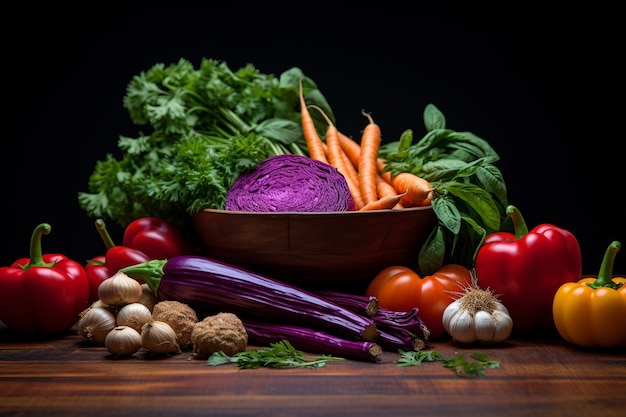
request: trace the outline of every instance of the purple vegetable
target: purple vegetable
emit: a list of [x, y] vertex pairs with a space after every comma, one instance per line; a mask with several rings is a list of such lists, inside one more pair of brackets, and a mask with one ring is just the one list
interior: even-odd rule
[[320, 331], [294, 325], [254, 321], [244, 319], [243, 322], [248, 334], [249, 339], [257, 343], [264, 344], [276, 343], [282, 340], [287, 340], [297, 349], [353, 359], [380, 362], [382, 359], [382, 349], [377, 343], [369, 341], [362, 341], [348, 340]]
[[285, 320], [345, 337], [370, 341], [375, 341], [379, 333], [371, 318], [364, 317], [312, 293], [274, 279], [228, 264], [200, 256], [180, 256], [164, 260], [154, 260], [124, 268], [121, 271], [134, 278], [145, 282], [159, 299], [179, 301], [201, 310], [218, 310], [231, 312], [238, 315], [278, 320]]
[[377, 342], [382, 347], [387, 350], [403, 349], [420, 350], [424, 348], [430, 335], [429, 331], [418, 315], [418, 309], [414, 308], [407, 312], [401, 312], [379, 307], [378, 300], [375, 296], [370, 296], [327, 290], [319, 290], [314, 293], [366, 317], [372, 317], [376, 326], [380, 332]]
[[325, 298], [359, 314], [364, 314], [369, 317], [374, 317], [379, 308], [377, 297], [356, 294], [346, 293], [338, 291], [328, 290], [318, 290], [313, 292], [319, 296]]
[[226, 194], [225, 209], [235, 211], [262, 212], [330, 212], [355, 210], [356, 206], [345, 179], [333, 166], [304, 156], [293, 154], [283, 154], [269, 157], [259, 163], [255, 169], [241, 174], [234, 182]]

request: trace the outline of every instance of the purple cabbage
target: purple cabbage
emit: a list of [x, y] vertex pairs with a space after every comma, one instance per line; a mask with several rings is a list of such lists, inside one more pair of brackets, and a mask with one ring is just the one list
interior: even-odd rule
[[259, 163], [255, 169], [241, 174], [234, 182], [228, 191], [226, 197], [225, 209], [235, 211], [260, 212], [326, 212], [351, 211], [356, 209], [354, 200], [350, 192], [345, 178], [332, 165], [303, 156], [294, 154], [284, 154], [269, 157]]

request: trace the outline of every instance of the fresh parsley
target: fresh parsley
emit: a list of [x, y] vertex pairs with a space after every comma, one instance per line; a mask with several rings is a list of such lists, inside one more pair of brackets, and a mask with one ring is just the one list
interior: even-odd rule
[[287, 340], [283, 340], [279, 342], [271, 344], [269, 348], [253, 349], [249, 349], [239, 352], [232, 356], [227, 355], [222, 351], [213, 353], [207, 360], [207, 365], [212, 366], [216, 366], [231, 363], [236, 363], [239, 369], [254, 369], [263, 367], [278, 368], [318, 368], [326, 366], [328, 360], [345, 360], [342, 358], [325, 355], [317, 356], [307, 356], [302, 351], [295, 349], [293, 345]]
[[468, 361], [465, 356], [458, 354], [452, 357], [446, 357], [440, 353], [432, 350], [424, 351], [408, 351], [398, 350], [401, 356], [397, 362], [398, 366], [402, 367], [413, 366], [420, 366], [424, 361], [429, 362], [441, 362], [445, 368], [449, 368], [453, 370], [457, 376], [463, 377], [464, 376], [475, 377], [484, 375], [487, 369], [499, 368], [501, 363], [498, 361], [490, 359], [485, 353], [474, 353], [469, 356], [475, 361]]
[[[154, 216], [168, 220], [190, 236], [194, 236], [190, 215], [204, 208], [223, 208], [226, 192], [238, 174], [254, 167], [266, 157], [287, 153], [309, 155], [302, 131], [298, 81], [302, 79], [303, 91], [307, 103], [315, 104], [334, 120], [332, 110], [312, 79], [295, 66], [277, 76], [263, 73], [249, 64], [233, 72], [226, 62], [203, 58], [197, 68], [185, 58], [169, 65], [160, 63], [134, 76], [128, 86], [122, 103], [133, 123], [143, 129], [134, 137], [122, 136], [118, 138], [119, 158], [109, 154], [97, 162], [88, 182], [88, 190], [77, 193], [79, 205], [91, 217], [109, 219], [123, 227], [136, 218]], [[327, 125], [318, 111], [312, 114], [322, 127]]]

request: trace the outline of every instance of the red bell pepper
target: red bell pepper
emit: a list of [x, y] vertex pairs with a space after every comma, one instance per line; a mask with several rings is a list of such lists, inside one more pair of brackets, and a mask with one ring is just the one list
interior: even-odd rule
[[109, 269], [106, 265], [106, 255], [99, 255], [90, 259], [85, 266], [85, 270], [89, 284], [89, 301], [92, 303], [98, 300], [98, 287], [102, 282], [112, 276], [112, 275]]
[[123, 245], [129, 247], [137, 249], [148, 255], [153, 259], [167, 259], [179, 256], [197, 254], [190, 242], [186, 240], [178, 228], [163, 219], [155, 217], [143, 217], [135, 220], [126, 227], [123, 237]]
[[98, 287], [104, 280], [110, 277], [119, 270], [125, 267], [145, 262], [154, 259], [138, 249], [120, 245], [115, 245], [106, 227], [105, 222], [101, 219], [96, 219], [95, 224], [96, 228], [102, 239], [107, 249], [106, 254], [94, 257], [87, 262], [85, 268], [90, 287], [90, 301], [96, 301], [98, 298]]
[[45, 222], [36, 227], [32, 235], [30, 245], [30, 258], [21, 258], [15, 261], [9, 266], [0, 267], [0, 318], [8, 328], [28, 336], [56, 335], [68, 329], [77, 322], [80, 313], [88, 306], [89, 296], [89, 286], [85, 270], [81, 264], [61, 254], [42, 254], [41, 243], [42, 234], [50, 234], [51, 226]]
[[515, 233], [497, 232], [487, 236], [478, 251], [475, 263], [475, 270], [479, 285], [482, 289], [490, 288], [507, 308], [513, 320], [513, 333], [526, 334], [535, 331], [541, 332], [553, 330], [555, 326], [552, 313], [552, 303], [556, 292], [563, 283], [579, 280], [582, 274], [582, 258], [579, 243], [571, 232], [550, 224], [540, 224], [529, 231], [521, 214], [515, 206], [507, 206], [507, 215], [512, 219]]
[[111, 276], [120, 269], [155, 259], [167, 259], [183, 255], [194, 255], [195, 251], [192, 244], [188, 242], [177, 228], [165, 220], [154, 217], [143, 217], [135, 220], [128, 225], [124, 232], [122, 245], [115, 245], [102, 219], [97, 219], [95, 225], [107, 249], [106, 254], [90, 259], [85, 267], [90, 283], [90, 298], [93, 302], [98, 299], [97, 289], [101, 282]]

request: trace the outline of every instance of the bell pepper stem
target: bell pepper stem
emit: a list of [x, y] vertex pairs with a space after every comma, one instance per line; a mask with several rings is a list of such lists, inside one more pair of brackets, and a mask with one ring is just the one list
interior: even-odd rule
[[168, 260], [163, 260], [155, 259], [157, 260], [152, 260], [120, 269], [120, 272], [124, 273], [130, 277], [145, 282], [155, 295], [157, 295], [161, 280], [164, 274], [163, 271], [163, 267]]
[[618, 289], [622, 284], [615, 283], [612, 279], [614, 261], [617, 253], [621, 248], [621, 243], [618, 241], [613, 241], [608, 246], [604, 256], [597, 276], [594, 282], [588, 284], [591, 288], [610, 287], [608, 288]]
[[29, 255], [30, 259], [28, 265], [19, 265], [20, 268], [24, 270], [28, 269], [34, 266], [42, 266], [49, 267], [53, 266], [57, 262], [46, 263], [43, 259], [43, 254], [42, 250], [41, 239], [42, 235], [48, 235], [51, 230], [51, 226], [47, 223], [40, 223], [34, 230], [31, 237]]
[[105, 221], [101, 219], [97, 219], [95, 222], [95, 226], [104, 243], [107, 250], [115, 246], [115, 244], [112, 239], [106, 227]]
[[524, 236], [528, 234], [529, 231], [526, 223], [521, 213], [517, 207], [513, 205], [509, 205], [506, 210], [506, 214], [511, 218], [514, 226], [516, 240], [520, 239]]

